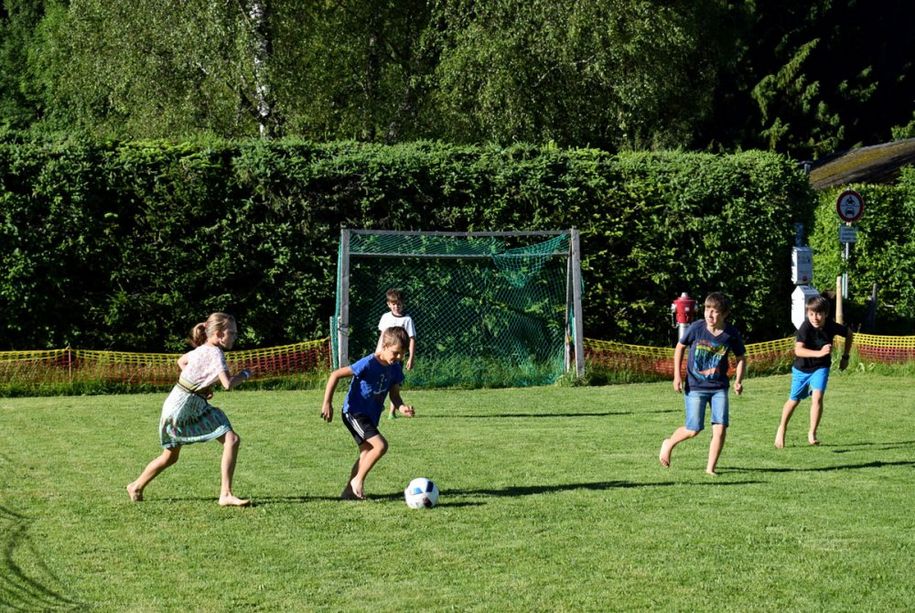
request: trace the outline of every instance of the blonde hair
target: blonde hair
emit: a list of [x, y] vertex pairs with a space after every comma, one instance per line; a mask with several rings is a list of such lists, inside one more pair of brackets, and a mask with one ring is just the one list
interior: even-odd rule
[[198, 323], [191, 329], [188, 340], [189, 344], [194, 347], [204, 345], [208, 339], [219, 332], [223, 332], [235, 323], [235, 318], [231, 315], [221, 312], [215, 312], [210, 315], [205, 322]]
[[385, 329], [382, 335], [382, 340], [381, 344], [382, 348], [398, 345], [400, 348], [405, 349], [409, 346], [409, 337], [405, 329], [399, 326], [396, 326]]

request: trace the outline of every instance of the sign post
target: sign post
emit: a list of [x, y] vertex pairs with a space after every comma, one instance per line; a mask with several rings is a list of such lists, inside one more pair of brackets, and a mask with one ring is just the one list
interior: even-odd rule
[[844, 248], [843, 255], [843, 273], [841, 279], [841, 293], [842, 298], [848, 299], [848, 275], [847, 270], [850, 251], [850, 244], [857, 241], [857, 229], [850, 224], [859, 219], [863, 213], [864, 207], [864, 201], [861, 195], [853, 190], [845, 190], [837, 197], [836, 206], [837, 213], [844, 224], [839, 226], [839, 239]]

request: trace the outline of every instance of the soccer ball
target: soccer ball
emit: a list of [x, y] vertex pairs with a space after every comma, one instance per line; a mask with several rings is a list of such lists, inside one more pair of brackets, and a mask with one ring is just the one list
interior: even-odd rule
[[429, 508], [434, 507], [437, 503], [439, 496], [439, 491], [436, 485], [430, 480], [426, 478], [414, 478], [408, 485], [404, 491], [404, 495], [407, 506], [414, 509]]

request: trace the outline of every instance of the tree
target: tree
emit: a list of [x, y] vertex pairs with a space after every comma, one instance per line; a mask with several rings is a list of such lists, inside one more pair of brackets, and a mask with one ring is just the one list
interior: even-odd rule
[[44, 0], [4, 0], [0, 6], [0, 129], [25, 130], [40, 117], [40, 107], [33, 88], [33, 80], [28, 68], [28, 53], [32, 46], [34, 33], [44, 14]]
[[915, 93], [915, 41], [908, 30], [915, 17], [915, 5], [904, 0], [882, 0], [870, 3], [826, 0], [802, 3], [784, 0], [762, 4], [738, 3], [730, 10], [734, 52], [730, 61], [722, 64], [712, 121], [701, 128], [704, 139], [725, 149], [740, 147], [759, 147], [790, 154], [795, 157], [813, 159], [863, 143], [875, 144], [891, 138], [891, 128], [910, 121]]
[[552, 142], [568, 146], [592, 145], [614, 149], [686, 146], [692, 141], [694, 124], [706, 114], [711, 102], [708, 93], [715, 80], [716, 45], [705, 45], [702, 32], [719, 17], [717, 1], [657, 3], [640, 0], [603, 0], [584, 3], [571, 0], [494, 0], [485, 4], [469, 0], [441, 0], [437, 5], [435, 31], [439, 32], [440, 57], [435, 73], [437, 98], [449, 140], [509, 142], [517, 141]]
[[144, 0], [132, 3], [113, 3], [102, 0], [73, 0], [65, 12], [43, 21], [44, 43], [34, 62], [42, 78], [43, 95], [49, 110], [44, 129], [80, 129], [97, 136], [138, 138], [188, 136], [195, 133], [213, 133], [224, 136], [239, 136], [254, 133], [260, 123], [271, 119], [268, 101], [269, 89], [259, 71], [260, 54], [270, 46], [258, 37], [266, 17], [265, 0], [246, 3], [215, 0], [192, 0], [166, 3]]

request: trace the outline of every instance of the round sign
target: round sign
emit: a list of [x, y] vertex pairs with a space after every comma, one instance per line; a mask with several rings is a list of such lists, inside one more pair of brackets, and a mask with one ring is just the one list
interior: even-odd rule
[[841, 193], [837, 199], [836, 204], [837, 213], [844, 222], [852, 222], [857, 220], [861, 217], [864, 207], [864, 202], [862, 196], [854, 190], [846, 190]]

